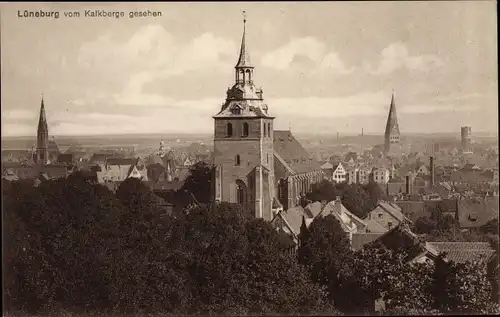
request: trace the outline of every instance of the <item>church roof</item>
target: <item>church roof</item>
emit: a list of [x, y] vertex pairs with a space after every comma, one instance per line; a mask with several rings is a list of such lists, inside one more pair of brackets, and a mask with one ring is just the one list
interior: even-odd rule
[[400, 132], [397, 118], [395, 101], [394, 96], [394, 92], [392, 95], [389, 113], [386, 126], [385, 133], [386, 138], [390, 135], [395, 134], [399, 135]]
[[286, 130], [284, 131], [274, 131], [274, 141], [273, 139], [275, 153], [280, 156], [295, 174], [299, 174], [319, 170], [321, 170], [320, 164], [314, 160], [310, 155], [294, 137], [291, 132]]
[[243, 67], [252, 68], [250, 58], [248, 51], [246, 47], [246, 41], [245, 37], [246, 33], [246, 17], [244, 20], [244, 28], [243, 32], [239, 58], [236, 67], [237, 68]]
[[38, 130], [46, 131], [48, 130], [46, 116], [45, 112], [44, 103], [43, 97], [42, 96], [40, 111], [39, 119]]

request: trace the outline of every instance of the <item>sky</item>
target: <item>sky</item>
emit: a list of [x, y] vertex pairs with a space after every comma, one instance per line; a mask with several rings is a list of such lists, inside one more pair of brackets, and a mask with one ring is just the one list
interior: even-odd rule
[[[254, 83], [263, 89], [263, 96], [275, 121], [275, 129], [303, 133], [376, 133], [383, 133], [393, 90], [401, 133], [460, 132], [460, 126], [472, 126], [472, 132], [498, 132], [497, 36], [496, 1], [388, 2], [316, 2], [226, 3], [222, 2], [180, 3], [0, 3], [1, 69], [1, 110], [2, 136], [36, 136], [41, 97], [43, 93], [50, 135], [83, 135], [137, 133], [213, 133], [213, 116], [219, 111], [228, 88], [234, 84], [234, 67], [237, 61], [243, 26], [242, 9], [247, 11], [247, 45], [254, 67]], [[85, 9], [125, 12], [122, 18], [84, 18]], [[59, 11], [59, 18], [21, 18], [25, 11]], [[146, 10], [161, 12], [161, 17], [129, 18], [129, 12]], [[80, 18], [65, 17], [64, 12], [81, 12]]]

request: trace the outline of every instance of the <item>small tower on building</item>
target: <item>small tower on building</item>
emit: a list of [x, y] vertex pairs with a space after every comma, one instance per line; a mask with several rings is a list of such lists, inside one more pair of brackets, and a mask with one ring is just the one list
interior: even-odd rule
[[267, 106], [264, 102], [261, 89], [254, 85], [254, 71], [246, 44], [246, 16], [243, 21], [244, 25], [239, 58], [235, 68], [235, 84], [227, 90], [226, 100], [223, 104], [221, 110], [213, 117], [215, 121], [214, 144], [214, 160], [215, 170], [214, 189], [215, 201], [222, 201], [241, 204], [253, 212], [256, 217], [271, 220], [272, 214], [272, 203], [274, 195], [274, 170], [273, 117], [269, 115]]
[[41, 103], [37, 133], [37, 144], [35, 162], [43, 165], [48, 164], [49, 160], [49, 150], [48, 148], [49, 144], [48, 128], [45, 111], [44, 104], [44, 100], [42, 95]]
[[396, 110], [394, 92], [393, 90], [391, 101], [390, 108], [386, 125], [385, 133], [384, 146], [384, 153], [388, 156], [394, 156], [399, 155], [401, 151], [400, 140], [400, 132], [399, 127]]

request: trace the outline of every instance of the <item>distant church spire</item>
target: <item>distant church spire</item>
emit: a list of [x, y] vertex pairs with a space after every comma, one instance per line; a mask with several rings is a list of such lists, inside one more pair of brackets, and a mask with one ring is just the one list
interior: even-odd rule
[[390, 106], [385, 132], [385, 140], [384, 149], [386, 153], [390, 152], [391, 148], [399, 146], [400, 134], [397, 116], [396, 110], [395, 99], [395, 94], [393, 89]]
[[48, 134], [48, 128], [45, 111], [44, 103], [43, 94], [42, 95], [38, 127], [37, 132], [37, 146], [36, 161], [41, 164], [47, 164], [48, 160], [48, 143], [49, 139]]
[[38, 130], [42, 129], [47, 130], [47, 124], [45, 110], [44, 104], [43, 93], [41, 99], [41, 104], [39, 118]]

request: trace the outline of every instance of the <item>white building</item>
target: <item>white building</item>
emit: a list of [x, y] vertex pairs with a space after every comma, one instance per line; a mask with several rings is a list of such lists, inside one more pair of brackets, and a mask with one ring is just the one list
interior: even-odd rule
[[339, 164], [333, 166], [332, 179], [335, 183], [341, 183], [346, 181], [346, 171], [340, 162]]
[[367, 167], [357, 167], [359, 168], [355, 168], [349, 169], [346, 173], [346, 180], [348, 184], [365, 184], [369, 182], [371, 173], [371, 168]]
[[389, 169], [388, 169], [384, 167], [374, 167], [372, 170], [371, 174], [372, 180], [373, 181], [380, 184], [386, 184], [389, 182], [390, 176], [391, 173], [390, 173]]

